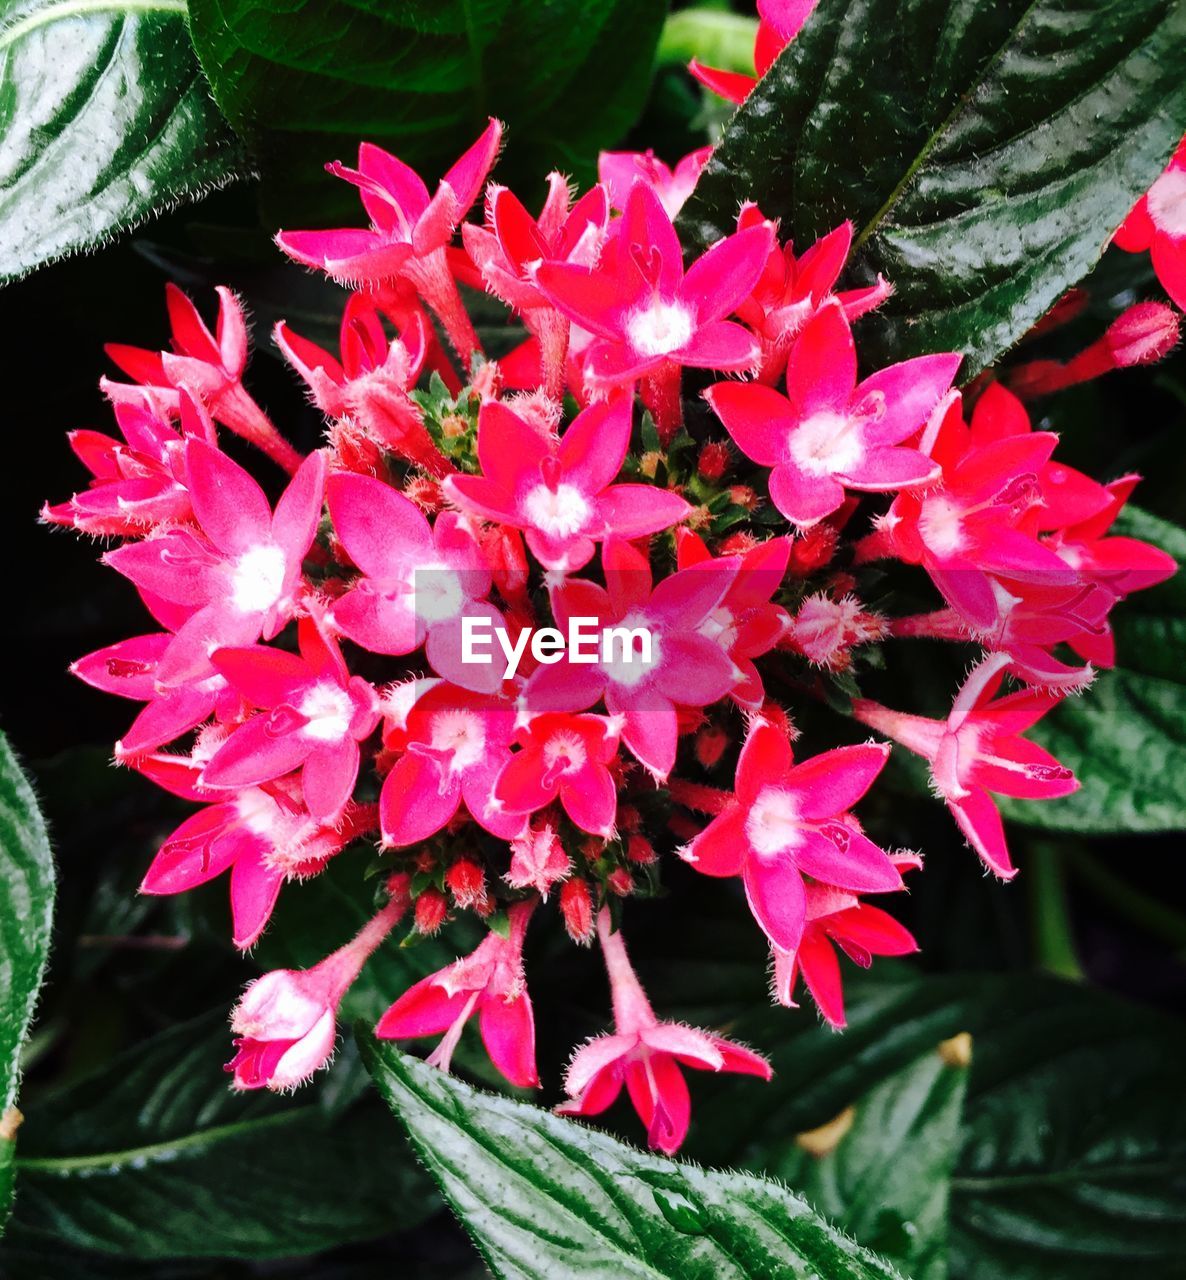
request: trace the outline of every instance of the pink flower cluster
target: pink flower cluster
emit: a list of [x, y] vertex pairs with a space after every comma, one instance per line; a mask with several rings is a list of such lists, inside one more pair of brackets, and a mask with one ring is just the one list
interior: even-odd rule
[[[577, 199], [556, 173], [538, 215], [489, 178], [502, 132], [495, 120], [433, 191], [397, 157], [363, 143], [356, 167], [328, 166], [360, 193], [362, 227], [282, 232], [276, 242], [288, 256], [349, 286], [336, 353], [279, 323], [274, 340], [328, 422], [324, 443], [302, 459], [245, 390], [246, 327], [239, 299], [223, 288], [215, 337], [183, 294], [169, 288], [173, 352], [110, 351], [131, 383], [104, 383], [121, 436], [81, 430], [71, 440], [93, 481], [43, 518], [116, 541], [102, 559], [140, 593], [152, 628], [78, 660], [73, 669], [86, 683], [139, 704], [115, 758], [198, 808], [166, 839], [143, 878], [144, 893], [173, 895], [228, 873], [234, 945], [252, 947], [286, 886], [316, 876], [352, 843], [371, 841], [388, 861], [387, 903], [356, 938], [307, 971], [273, 971], [252, 984], [234, 1012], [236, 1086], [289, 1088], [329, 1060], [340, 998], [406, 912], [420, 935], [467, 911], [488, 926], [475, 950], [401, 994], [377, 1025], [380, 1037], [442, 1037], [430, 1060], [445, 1068], [471, 1017], [495, 1066], [515, 1086], [539, 1084], [524, 949], [529, 926], [553, 901], [574, 942], [599, 940], [609, 977], [616, 1029], [578, 1050], [567, 1075], [568, 1113], [598, 1114], [625, 1088], [657, 1148], [675, 1151], [690, 1123], [684, 1067], [770, 1076], [763, 1058], [719, 1036], [657, 1018], [630, 964], [618, 924], [622, 899], [655, 893], [664, 853], [740, 889], [772, 951], [775, 999], [792, 1006], [799, 974], [829, 1024], [845, 1023], [838, 949], [859, 964], [914, 950], [912, 935], [870, 897], [897, 893], [919, 857], [883, 849], [854, 813], [897, 743], [928, 760], [935, 787], [975, 851], [999, 877], [1014, 875], [993, 794], [1038, 799], [1069, 795], [1076, 780], [1023, 733], [1114, 656], [1107, 618], [1116, 602], [1174, 571], [1163, 552], [1110, 531], [1137, 477], [1102, 484], [1053, 459], [1057, 437], [1033, 427], [1018, 397], [994, 382], [964, 411], [956, 353], [935, 353], [860, 375], [853, 326], [889, 295], [887, 283], [837, 292], [852, 238], [847, 223], [799, 254], [752, 204], [741, 209], [736, 232], [690, 256], [672, 221], [704, 157], [667, 169], [649, 156], [603, 156], [602, 181]], [[795, 755], [790, 711], [851, 669], [864, 646], [908, 636], [938, 637], [982, 653], [943, 720], [854, 699], [851, 718], [882, 738]], [[525, 657], [513, 678], [466, 658], [465, 633], [475, 619], [509, 637], [574, 620], [651, 639], [645, 650]], [[887, 618], [864, 602], [869, 562], [890, 558], [929, 573], [943, 606], [923, 615]], [[483, 356], [463, 295], [477, 287], [503, 300], [520, 337], [498, 361]], [[223, 450], [219, 424], [260, 448], [289, 474], [254, 477]], [[485, 187], [484, 218], [464, 221]]]

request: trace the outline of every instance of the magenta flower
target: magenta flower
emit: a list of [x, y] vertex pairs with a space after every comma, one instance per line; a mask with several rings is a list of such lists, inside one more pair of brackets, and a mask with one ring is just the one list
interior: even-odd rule
[[785, 47], [794, 39], [814, 10], [819, 0], [758, 0], [759, 24], [754, 47], [755, 76], [708, 67], [693, 58], [688, 65], [689, 72], [709, 90], [730, 102], [742, 103]]
[[543, 261], [533, 274], [542, 292], [563, 314], [595, 336], [584, 354], [588, 382], [601, 387], [628, 385], [647, 375], [653, 383], [650, 403], [662, 435], [671, 436], [681, 419], [678, 386], [680, 365], [736, 372], [755, 368], [759, 345], [748, 330], [726, 319], [754, 289], [775, 240], [772, 226], [755, 226], [720, 240], [685, 272], [681, 247], [673, 225], [655, 192], [644, 183], [635, 183], [596, 273], [570, 263]]
[[382, 1016], [375, 1030], [378, 1038], [399, 1039], [443, 1034], [443, 1039], [426, 1061], [447, 1072], [465, 1023], [477, 1011], [482, 1040], [492, 1063], [511, 1084], [521, 1088], [537, 1088], [539, 1081], [536, 1065], [534, 1019], [523, 970], [522, 953], [523, 943], [535, 901], [515, 903], [508, 909], [509, 935], [506, 939], [491, 931], [473, 952], [413, 985]]
[[[849, 323], [879, 306], [893, 290], [880, 274], [874, 285], [836, 293], [833, 289], [848, 256], [854, 231], [851, 222], [844, 222], [797, 257], [791, 243], [773, 246], [765, 268], [751, 296], [737, 308], [737, 316], [750, 326], [760, 340], [762, 353], [756, 380], [774, 386], [785, 370], [791, 342], [811, 316], [833, 297], [839, 302]], [[767, 222], [757, 205], [747, 202], [738, 215], [738, 230]]]
[[234, 1075], [233, 1088], [240, 1090], [261, 1088], [282, 1091], [299, 1086], [330, 1061], [335, 1046], [337, 1007], [367, 961], [408, 908], [407, 892], [400, 891], [351, 941], [308, 970], [272, 970], [250, 983], [230, 1017], [237, 1053], [225, 1069]]
[[172, 526], [105, 554], [103, 561], [131, 580], [144, 593], [189, 610], [189, 615], [158, 659], [156, 678], [162, 685], [178, 685], [214, 674], [209, 655], [217, 648], [250, 644], [262, 636], [271, 640], [293, 614], [303, 585], [301, 565], [316, 533], [323, 500], [325, 462], [319, 451], [305, 459], [272, 511], [261, 488], [241, 467], [200, 439], [190, 438], [184, 448], [187, 484], [198, 527]]
[[1156, 275], [1166, 292], [1179, 308], [1186, 310], [1186, 138], [1182, 139], [1168, 166], [1146, 194], [1136, 204], [1114, 237], [1115, 245], [1128, 252], [1149, 251]]
[[[560, 664], [540, 667], [528, 680], [523, 696], [528, 712], [584, 711], [603, 697], [610, 716], [620, 718], [621, 736], [639, 761], [657, 778], [665, 778], [675, 763], [678, 732], [676, 705], [704, 706], [728, 695], [745, 677], [727, 653], [728, 634], [717, 631], [711, 638], [701, 632], [734, 583], [740, 562], [736, 557], [711, 560], [673, 573], [653, 588], [649, 561], [627, 543], [613, 540], [604, 545], [601, 559], [607, 586], [571, 578], [552, 592], [552, 607], [559, 627], [566, 628], [570, 617], [595, 618], [599, 629], [597, 662], [576, 664], [568, 656]], [[645, 629], [650, 635], [650, 655], [633, 640], [631, 653], [624, 653], [621, 635], [615, 642], [606, 636], [606, 628]]]
[[678, 494], [648, 484], [613, 484], [629, 448], [632, 410], [631, 396], [620, 394], [587, 408], [575, 418], [558, 444], [548, 440], [505, 405], [490, 400], [481, 407], [477, 447], [483, 475], [450, 475], [444, 487], [447, 496], [470, 515], [525, 531], [528, 546], [545, 569], [571, 571], [584, 567], [594, 555], [595, 543], [610, 537], [636, 539], [673, 526], [693, 510]]
[[1020, 736], [1059, 702], [1057, 695], [1026, 690], [992, 701], [1011, 659], [1008, 654], [991, 654], [975, 667], [956, 696], [946, 722], [898, 712], [861, 698], [853, 701], [853, 714], [862, 722], [890, 737], [930, 762], [932, 781], [963, 833], [989, 870], [1007, 881], [1016, 874], [1008, 853], [1002, 821], [990, 792], [1020, 799], [1055, 799], [1072, 794], [1080, 786], [1072, 773], [1043, 748]]
[[583, 830], [606, 839], [614, 833], [617, 805], [616, 783], [609, 767], [617, 755], [618, 731], [614, 721], [595, 715], [550, 714], [533, 716], [516, 734], [520, 748], [504, 766], [495, 784], [495, 797], [509, 812], [527, 815], [558, 800], [571, 820]]
[[386, 747], [403, 753], [385, 779], [380, 796], [381, 830], [385, 846], [402, 847], [420, 843], [448, 825], [463, 804], [479, 825], [504, 840], [518, 835], [526, 824], [522, 814], [506, 813], [494, 797], [494, 785], [500, 771], [511, 758], [510, 745], [515, 723], [515, 706], [508, 700], [467, 691], [440, 681], [423, 692], [406, 714], [384, 734]]
[[885, 892], [901, 888], [901, 877], [892, 860], [863, 834], [848, 811], [865, 794], [884, 766], [890, 748], [875, 743], [834, 749], [795, 766], [787, 736], [768, 721], [755, 719], [737, 764], [735, 796], [681, 854], [698, 871], [717, 877], [741, 876], [754, 917], [775, 948], [791, 952], [799, 946], [806, 922], [806, 890], [803, 877], [853, 892]]
[[737, 1043], [711, 1033], [657, 1019], [631, 965], [621, 933], [612, 931], [608, 909], [602, 909], [597, 918], [597, 931], [611, 985], [615, 1024], [615, 1033], [595, 1038], [576, 1051], [566, 1073], [566, 1089], [570, 1099], [556, 1108], [563, 1115], [596, 1116], [612, 1106], [624, 1086], [636, 1111], [647, 1130], [648, 1145], [671, 1156], [684, 1142], [690, 1123], [690, 1095], [681, 1068], [748, 1074], [768, 1081], [773, 1073], [766, 1059]]
[[535, 890], [545, 902], [553, 885], [568, 879], [574, 867], [551, 823], [527, 826], [522, 833], [510, 841], [510, 867], [503, 879], [513, 888]]
[[231, 733], [204, 768], [202, 785], [219, 790], [258, 786], [300, 769], [303, 800], [313, 817], [328, 824], [337, 818], [352, 794], [360, 765], [359, 743], [373, 732], [379, 721], [379, 699], [369, 682], [350, 674], [336, 643], [322, 635], [314, 619], [304, 618], [298, 626], [299, 656], [264, 646], [218, 649], [212, 656], [214, 665], [246, 702], [267, 712], [252, 716]]
[[[870, 967], [873, 956], [902, 956], [919, 950], [913, 935], [886, 911], [861, 901], [856, 895], [824, 884], [811, 883], [806, 886], [806, 925], [798, 948], [788, 952], [775, 948], [773, 988], [776, 1001], [787, 1007], [795, 1007], [794, 990], [799, 974], [825, 1020], [838, 1030], [846, 1025], [842, 978], [835, 947], [864, 969]], [[893, 859], [900, 868], [903, 864], [900, 857]]]
[[939, 477], [939, 465], [922, 453], [901, 443], [919, 433], [931, 411], [949, 388], [961, 357], [953, 354], [920, 357], [888, 367], [857, 384], [856, 354], [851, 332], [839, 300], [828, 301], [803, 327], [791, 348], [786, 374], [789, 398], [762, 384], [718, 382], [704, 394], [742, 452], [759, 464], [773, 468], [769, 480], [771, 498], [778, 510], [796, 525], [808, 526], [835, 512], [844, 502], [845, 487], [873, 493], [923, 485]]
[[104, 351], [122, 371], [135, 380], [136, 387], [101, 379], [100, 386], [115, 404], [143, 404], [145, 388], [163, 409], [175, 416], [180, 415], [182, 391], [187, 391], [202, 403], [216, 421], [255, 445], [292, 475], [302, 458], [282, 437], [241, 383], [248, 356], [248, 331], [241, 304], [232, 291], [220, 285], [217, 290], [220, 301], [216, 335], [212, 335], [189, 297], [170, 282], [165, 287], [174, 351], [158, 353], [124, 344], [107, 344]]
[[198, 437], [213, 447], [216, 443], [214, 425], [207, 411], [184, 390], [179, 396], [180, 432], [161, 409], [157, 400], [148, 392], [138, 402], [131, 398], [114, 404], [114, 414], [124, 442], [88, 429], [69, 433], [71, 448], [93, 476], [90, 486], [62, 504], [44, 506], [40, 517], [48, 523], [64, 525], [91, 535], [141, 537], [160, 524], [190, 522], [192, 515], [184, 464], [185, 440]]
[[333, 624], [354, 642], [375, 653], [397, 655], [410, 653], [426, 643], [428, 661], [439, 675], [464, 688], [479, 692], [496, 692], [502, 685], [497, 665], [462, 662], [462, 616], [487, 618], [494, 629], [504, 625], [501, 613], [483, 600], [491, 587], [491, 573], [479, 545], [465, 521], [450, 512], [439, 515], [433, 528], [415, 505], [389, 485], [369, 477], [339, 473], [331, 477], [328, 486], [328, 504], [336, 534], [351, 559], [365, 575], [333, 605]]
[[[740, 673], [740, 679], [728, 695], [745, 710], [759, 710], [765, 698], [764, 686], [754, 659], [772, 650], [789, 629], [791, 620], [785, 609], [771, 602], [771, 598], [781, 585], [789, 562], [791, 544], [788, 538], [773, 538], [742, 554], [736, 576], [721, 601], [700, 626], [700, 634], [713, 641], [726, 652]], [[685, 528], [677, 534], [677, 569], [681, 570], [713, 561], [710, 552], [700, 537]]]
[[445, 475], [452, 468], [428, 435], [419, 410], [409, 394], [423, 370], [428, 352], [428, 320], [418, 307], [410, 312], [409, 321], [396, 338], [389, 340], [374, 302], [367, 294], [352, 294], [343, 313], [340, 337], [341, 360], [293, 331], [283, 320], [274, 327], [274, 338], [286, 360], [306, 383], [313, 403], [332, 419], [345, 419], [372, 444], [415, 463], [435, 475]]
[[[153, 895], [169, 895], [194, 889], [229, 870], [233, 944], [242, 950], [252, 947], [267, 924], [285, 879], [310, 877], [323, 869], [330, 859], [370, 826], [370, 811], [349, 806], [337, 827], [326, 826], [311, 816], [286, 782], [262, 788], [245, 788], [232, 798], [208, 805], [181, 824], [163, 843], [143, 879], [139, 891]], [[186, 770], [167, 758], [137, 762], [137, 768], [185, 799], [208, 801], [214, 793], [198, 784], [185, 785]]]
[[518, 198], [505, 187], [490, 185], [486, 203], [487, 226], [463, 225], [463, 241], [485, 287], [522, 315], [524, 323], [539, 343], [545, 391], [554, 398], [561, 398], [564, 389], [570, 324], [567, 318], [557, 313], [531, 276], [541, 262], [561, 262], [583, 267], [595, 266], [609, 226], [609, 204], [604, 186], [594, 186], [571, 209], [567, 179], [555, 172], [548, 177], [549, 192], [538, 221], [531, 217]]
[[371, 143], [360, 143], [356, 170], [335, 162], [327, 166], [329, 172], [356, 186], [370, 222], [369, 228], [316, 231], [280, 231], [276, 237], [276, 244], [295, 261], [320, 269], [339, 282], [358, 288], [374, 288], [402, 277], [408, 280], [440, 320], [466, 366], [478, 342], [449, 271], [445, 250], [469, 208], [477, 198], [499, 151], [503, 125], [492, 118], [480, 137], [447, 172], [432, 196], [421, 178], [399, 159]]
[[695, 150], [681, 158], [673, 169], [657, 158], [651, 150], [644, 152], [600, 152], [598, 160], [598, 174], [600, 182], [608, 191], [611, 205], [618, 211], [624, 211], [630, 191], [636, 182], [644, 183], [654, 191], [668, 217], [674, 220], [692, 193], [702, 171], [712, 152], [712, 147], [706, 146]]

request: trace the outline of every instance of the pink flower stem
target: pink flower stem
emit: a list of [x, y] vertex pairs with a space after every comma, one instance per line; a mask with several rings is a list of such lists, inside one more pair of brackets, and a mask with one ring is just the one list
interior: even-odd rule
[[570, 332], [570, 321], [551, 307], [530, 308], [524, 315], [524, 323], [539, 342], [545, 395], [558, 402], [563, 399], [567, 378], [566, 366]]
[[290, 475], [294, 475], [304, 458], [280, 434], [267, 416], [240, 383], [234, 383], [218, 394], [210, 409], [213, 416], [226, 427], [254, 445]]
[[722, 813], [733, 797], [729, 792], [713, 787], [672, 777], [668, 782], [668, 789], [672, 800], [685, 807], [705, 814], [716, 815]]
[[327, 980], [332, 997], [331, 1003], [336, 1004], [356, 979], [369, 958], [389, 934], [407, 910], [409, 900], [403, 895], [395, 895], [380, 911], [360, 929], [354, 938], [322, 961], [320, 966]]
[[597, 932], [611, 987], [615, 1023], [619, 1033], [628, 1034], [638, 1031], [642, 1027], [654, 1025], [656, 1020], [648, 999], [629, 960], [622, 932], [611, 932], [611, 918], [608, 908], [602, 908], [597, 917]]
[[473, 352], [481, 352], [482, 348], [448, 267], [444, 248], [439, 248], [422, 257], [412, 256], [403, 268], [406, 278], [413, 284], [421, 298], [437, 317], [454, 349], [468, 372], [472, 368]]
[[889, 620], [886, 631], [889, 635], [901, 638], [930, 638], [957, 641], [970, 639], [967, 626], [954, 611], [945, 609], [926, 614], [918, 614]]

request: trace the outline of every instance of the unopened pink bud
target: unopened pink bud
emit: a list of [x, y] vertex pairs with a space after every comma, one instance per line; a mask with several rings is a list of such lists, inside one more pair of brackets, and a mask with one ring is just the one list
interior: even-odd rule
[[1108, 328], [1105, 336], [1116, 367], [1128, 367], [1160, 361], [1176, 344], [1180, 335], [1179, 318], [1170, 306], [1157, 302], [1143, 302], [1128, 308]]

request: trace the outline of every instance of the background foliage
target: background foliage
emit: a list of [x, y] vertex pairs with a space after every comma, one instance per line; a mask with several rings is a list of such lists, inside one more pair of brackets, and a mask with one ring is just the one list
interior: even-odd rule
[[[4, 467], [11, 657], [0, 692], [7, 743], [0, 750], [0, 1041], [6, 1109], [20, 1102], [0, 1126], [0, 1212], [11, 1210], [0, 1269], [16, 1277], [209, 1276], [285, 1276], [475, 1276], [574, 1275], [595, 1264], [615, 1275], [891, 1277], [968, 1280], [1182, 1276], [1186, 1140], [1180, 1085], [1186, 920], [1180, 832], [1186, 828], [1186, 588], [1176, 579], [1117, 611], [1119, 668], [1053, 716], [1045, 741], [1085, 782], [1071, 800], [1012, 810], [1022, 876], [1009, 887], [986, 883], [948, 822], [905, 769], [866, 816], [888, 843], [925, 848], [929, 864], [904, 909], [923, 956], [854, 983], [848, 1032], [766, 1005], [763, 952], [739, 901], [676, 866], [632, 949], [662, 1011], [714, 1025], [746, 1008], [736, 1033], [774, 1057], [773, 1084], [703, 1082], [687, 1162], [660, 1161], [608, 1136], [435, 1074], [370, 1037], [366, 1024], [404, 986], [464, 945], [459, 937], [378, 955], [350, 1000], [361, 1027], [317, 1086], [292, 1099], [233, 1098], [224, 1087], [225, 1007], [253, 967], [305, 963], [345, 938], [370, 905], [353, 855], [284, 902], [282, 919], [247, 965], [229, 951], [219, 886], [176, 900], [137, 899], [133, 890], [177, 806], [105, 759], [125, 711], [64, 674], [69, 659], [129, 633], [133, 594], [94, 570], [92, 549], [34, 525], [40, 501], [77, 483], [62, 430], [100, 421], [101, 341], [159, 342], [163, 278], [200, 290], [225, 279], [251, 300], [261, 341], [252, 384], [300, 447], [319, 429], [261, 335], [282, 314], [316, 338], [332, 327], [333, 291], [278, 260], [269, 237], [283, 223], [333, 224], [342, 190], [318, 168], [365, 136], [396, 150], [434, 179], [493, 111], [511, 125], [500, 178], [528, 194], [552, 166], [589, 181], [599, 146], [653, 146], [665, 160], [724, 135], [684, 226], [711, 239], [751, 195], [802, 242], [848, 215], [860, 228], [853, 283], [884, 271], [898, 288], [882, 319], [867, 322], [877, 358], [955, 345], [979, 365], [1002, 359], [1060, 292], [1082, 282], [1092, 305], [1072, 327], [1022, 348], [1026, 358], [1075, 351], [1133, 299], [1160, 296], [1142, 259], [1103, 250], [1111, 233], [1186, 130], [1186, 2], [1176, 0], [968, 5], [942, 0], [828, 0], [736, 116], [703, 98], [681, 67], [687, 57], [748, 70], [753, 17], [721, 7], [666, 10], [653, 0], [442, 0], [377, 7], [339, 1], [178, 0], [0, 0], [0, 272], [4, 320], [9, 463]], [[1185, 559], [1186, 355], [1151, 370], [1120, 373], [1040, 406], [1070, 462], [1107, 477], [1135, 468], [1147, 476], [1128, 530]], [[540, 933], [526, 957], [545, 1022], [540, 1057], [553, 1079], [569, 1045], [602, 1027], [603, 984], [594, 959]], [[952, 687], [937, 660], [918, 665], [918, 706]], [[464, 1073], [486, 1085], [478, 1055], [458, 1054]]]

